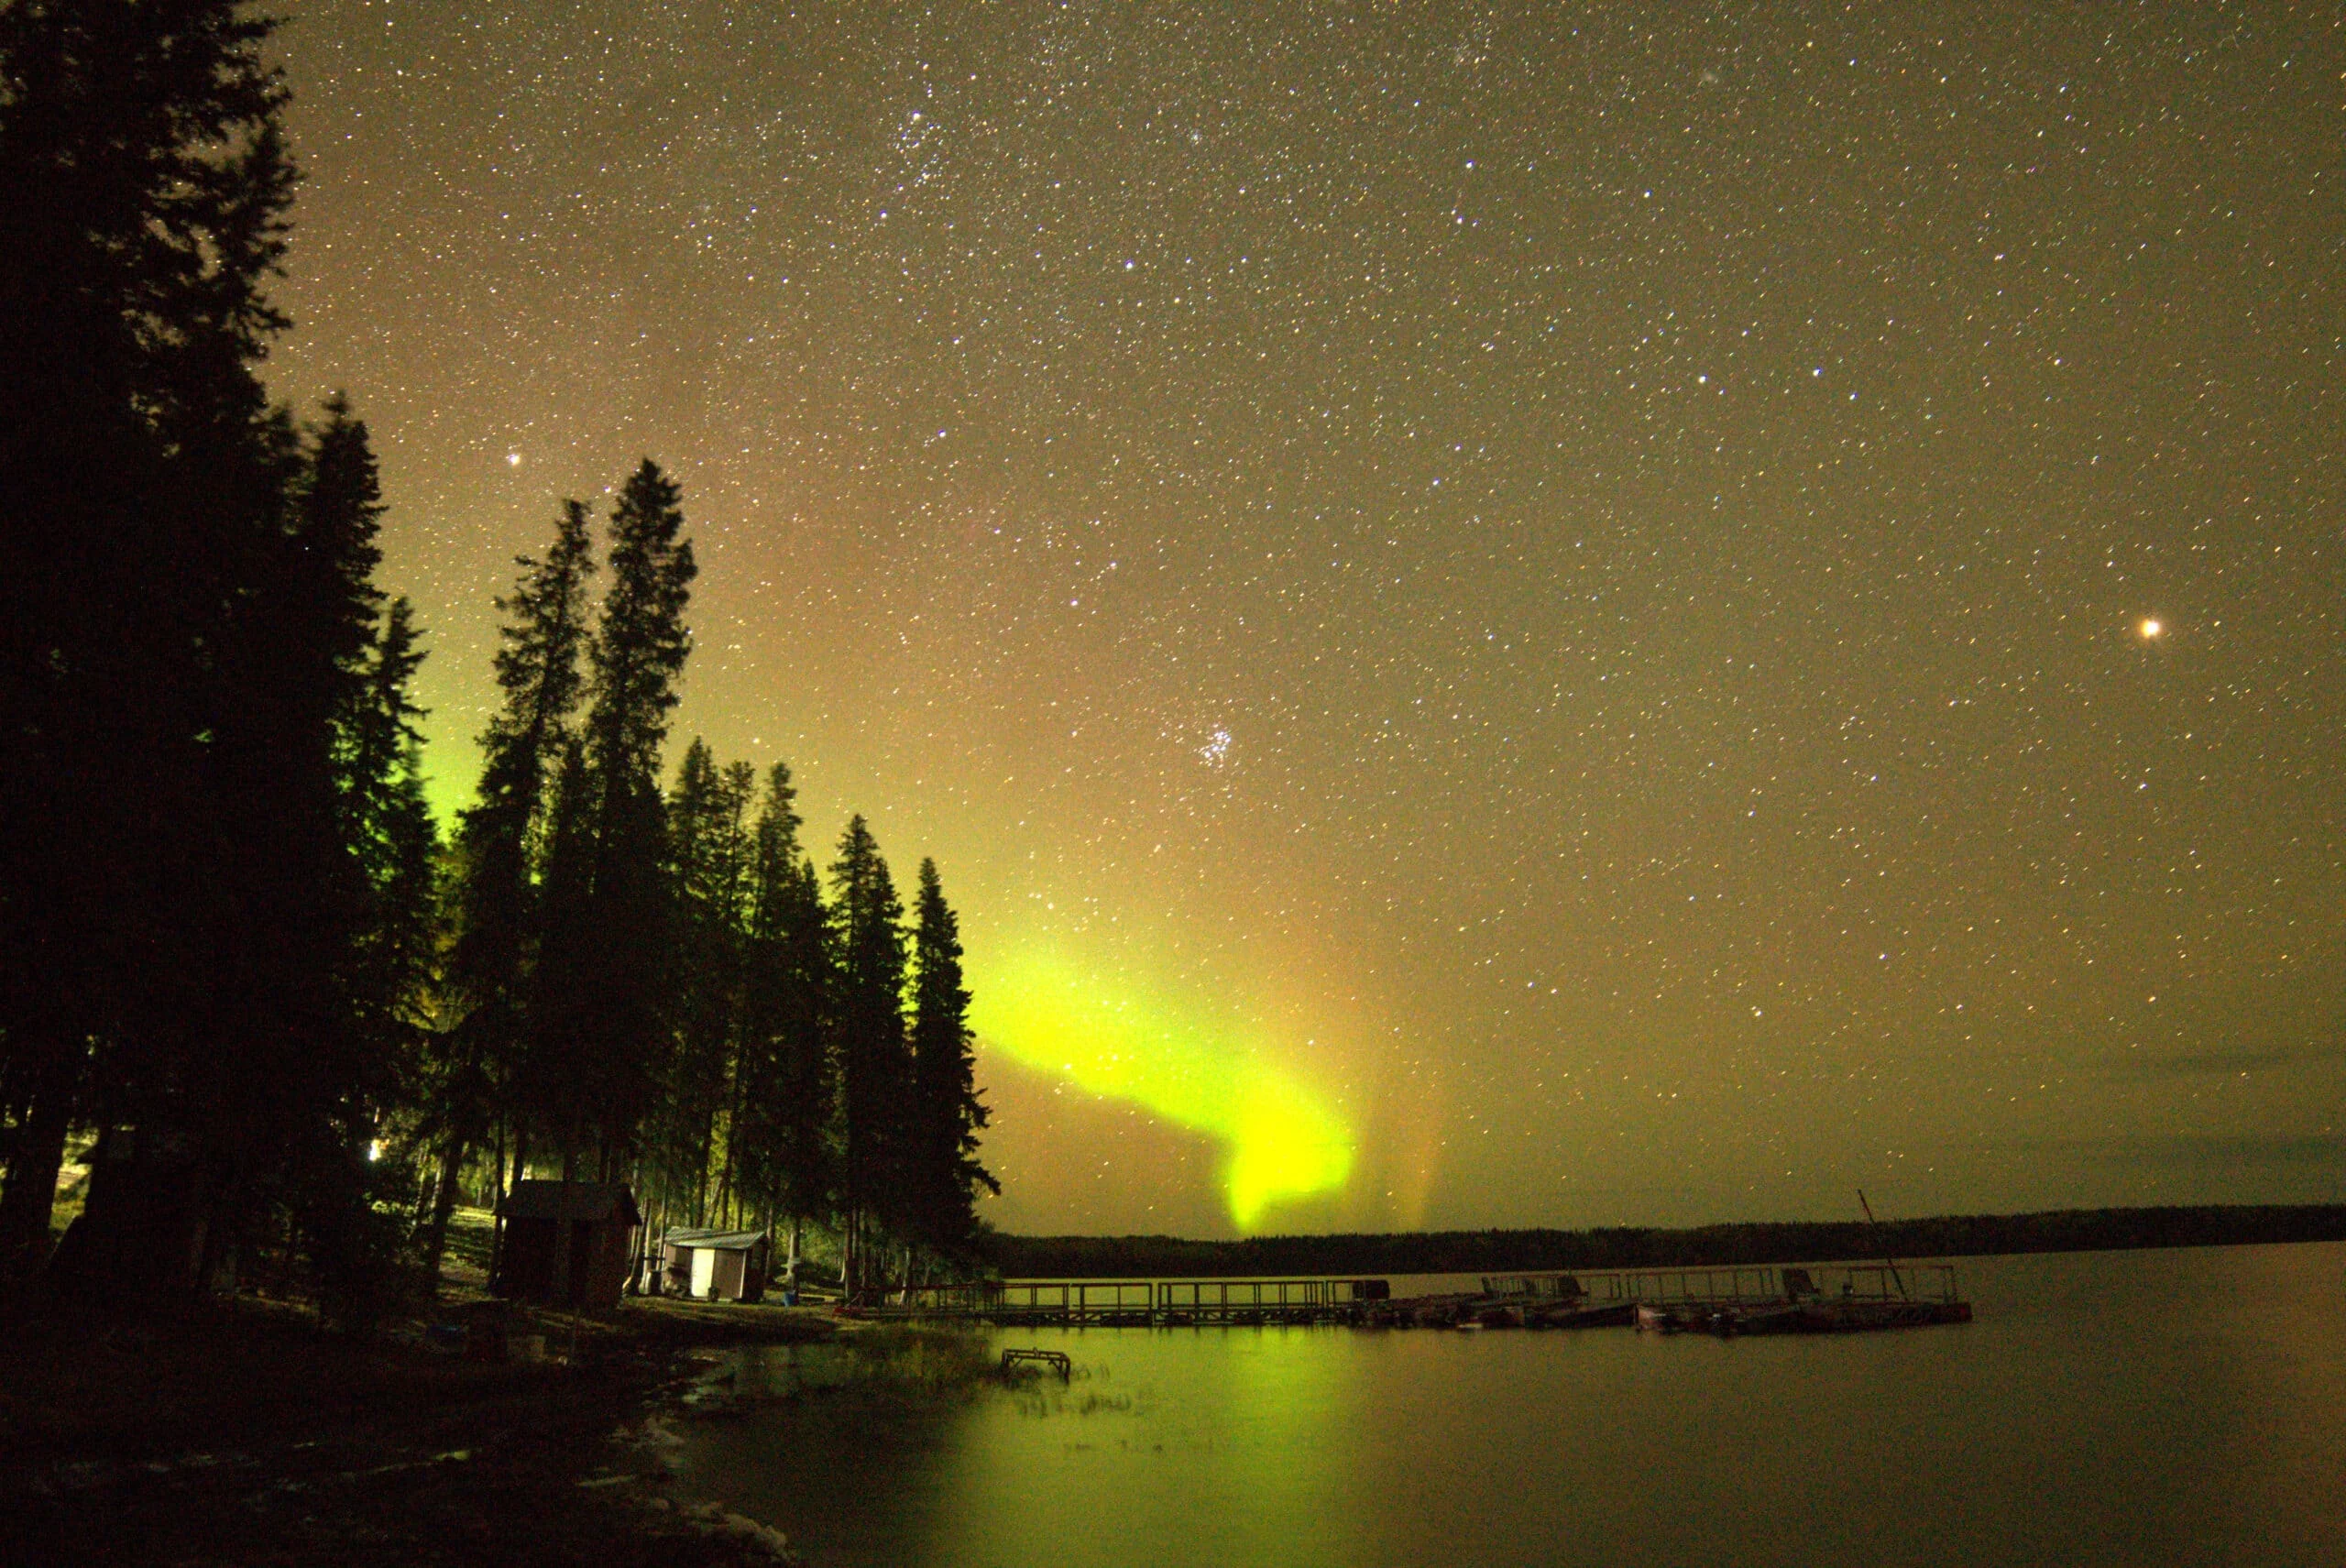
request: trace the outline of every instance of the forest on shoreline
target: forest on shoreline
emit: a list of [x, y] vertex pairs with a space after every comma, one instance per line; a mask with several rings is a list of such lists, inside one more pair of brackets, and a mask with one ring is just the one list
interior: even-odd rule
[[802, 843], [793, 776], [781, 761], [722, 762], [696, 740], [673, 766], [669, 735], [689, 658], [695, 561], [679, 485], [649, 457], [619, 485], [602, 527], [574, 499], [502, 598], [496, 687], [474, 802], [445, 826], [428, 809], [415, 684], [428, 630], [380, 581], [385, 495], [360, 400], [336, 393], [309, 418], [272, 396], [261, 369], [291, 322], [271, 298], [291, 242], [297, 184], [270, 20], [237, 0], [169, 5], [0, 5], [0, 1293], [38, 1277], [70, 1296], [137, 1277], [149, 1294], [229, 1294], [256, 1285], [315, 1299], [330, 1321], [361, 1328], [437, 1290], [450, 1213], [461, 1197], [491, 1205], [526, 1176], [630, 1186], [653, 1234], [669, 1225], [823, 1231], [850, 1286], [964, 1266], [984, 1171], [958, 917], [929, 860], [906, 901], [861, 814], [822, 869]]
[[1303, 1277], [1726, 1266], [1891, 1257], [1914, 1258], [2346, 1240], [2346, 1204], [2132, 1207], [1865, 1222], [1741, 1222], [1680, 1229], [1626, 1227], [1309, 1235], [1208, 1241], [1163, 1236], [1030, 1236], [999, 1234], [985, 1237], [985, 1257], [1004, 1278]]

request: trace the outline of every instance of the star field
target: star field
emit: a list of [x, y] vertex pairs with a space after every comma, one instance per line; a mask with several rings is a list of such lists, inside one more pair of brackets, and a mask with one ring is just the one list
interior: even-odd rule
[[[463, 801], [489, 696], [496, 595], [571, 494], [597, 498], [647, 453], [678, 475], [703, 567], [679, 737], [798, 771], [819, 841], [862, 809], [898, 871], [934, 853], [963, 916], [974, 990], [1031, 951], [1168, 999], [1340, 1111], [1356, 1141], [1343, 1190], [1272, 1212], [1270, 1229], [1662, 1222], [1845, 1213], [1861, 1183], [1886, 1212], [2334, 1197], [2346, 1168], [2346, 792], [2344, 788], [2346, 39], [2334, 7], [1660, 7], [1345, 5], [457, 5], [330, 0], [301, 7], [283, 39], [305, 183], [275, 388], [291, 398], [347, 385], [376, 433], [389, 502], [386, 572], [432, 630], [424, 688], [442, 806]], [[1212, 1145], [985, 1041], [998, 1223], [1019, 1230], [1227, 1231]]]

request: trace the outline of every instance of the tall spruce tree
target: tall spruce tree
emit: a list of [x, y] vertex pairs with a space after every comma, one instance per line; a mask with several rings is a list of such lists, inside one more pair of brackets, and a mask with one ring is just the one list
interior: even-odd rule
[[[407, 688], [421, 657], [404, 609], [377, 631], [383, 597], [372, 587], [381, 503], [367, 430], [338, 398], [304, 438], [280, 417], [259, 426], [249, 508], [262, 512], [216, 645], [217, 707], [199, 740], [209, 831], [189, 862], [188, 897], [173, 914], [199, 934], [203, 985], [185, 1014], [186, 1026], [141, 1076], [126, 1075], [120, 1120], [183, 1135], [199, 1153], [191, 1179], [207, 1283], [229, 1284], [241, 1242], [272, 1204], [288, 1204], [328, 1278], [372, 1265], [350, 1239], [368, 1224], [364, 1154], [375, 1116], [393, 1085], [404, 1000], [394, 951], [404, 920], [387, 907], [399, 878], [398, 778], [413, 738]], [[261, 499], [263, 469], [281, 502]]]
[[[729, 1186], [730, 1157], [721, 1173], [712, 1168], [731, 1139], [751, 869], [751, 845], [745, 819], [755, 775], [742, 764], [720, 770], [706, 743], [696, 738], [689, 746], [669, 800], [668, 823], [677, 882], [675, 1036], [654, 1149], [668, 1208], [696, 1226], [706, 1223], [712, 1196], [721, 1208]], [[718, 1178], [717, 1194], [708, 1190], [713, 1177]]]
[[424, 792], [419, 720], [424, 713], [413, 701], [412, 682], [424, 659], [411, 604], [403, 597], [391, 602], [362, 670], [355, 705], [340, 724], [338, 771], [345, 842], [359, 872], [366, 903], [350, 960], [349, 1014], [363, 1037], [363, 1053], [377, 1100], [389, 1100], [389, 1074], [415, 1065], [414, 1053], [438, 966], [437, 829]]
[[595, 857], [592, 779], [583, 738], [566, 739], [554, 777], [545, 832], [538, 959], [530, 975], [523, 1034], [511, 1091], [517, 1178], [528, 1168], [532, 1144], [575, 1156], [582, 1130], [591, 1124], [595, 1092], [582, 1047], [591, 999], [591, 971], [598, 958], [591, 896]]
[[511, 593], [496, 602], [505, 618], [494, 667], [502, 704], [479, 740], [485, 758], [475, 805], [464, 811], [459, 827], [455, 937], [449, 961], [449, 987], [457, 1022], [437, 1044], [430, 1130], [440, 1161], [423, 1241], [427, 1279], [435, 1287], [458, 1179], [470, 1151], [485, 1142], [500, 1099], [510, 1120], [525, 1041], [527, 1003], [541, 936], [538, 889], [554, 784], [583, 685], [582, 656], [589, 631], [586, 586], [594, 570], [587, 508], [566, 500], [544, 558], [518, 557], [521, 575]]
[[594, 570], [587, 510], [582, 502], [566, 501], [544, 560], [520, 556], [521, 576], [510, 594], [495, 601], [505, 618], [494, 670], [503, 700], [481, 737], [483, 765], [475, 805], [464, 811], [458, 834], [463, 863], [459, 927], [451, 961], [451, 983], [467, 1023], [493, 1047], [511, 1040], [534, 942], [532, 894], [538, 836], [553, 778], [583, 685], [581, 660], [589, 632], [586, 586]]
[[837, 1189], [833, 1121], [839, 1095], [828, 1026], [834, 987], [832, 952], [816, 870], [800, 847], [795, 788], [788, 765], [776, 762], [770, 771], [755, 833], [753, 890], [745, 968], [738, 1131], [740, 1187], [751, 1200], [776, 1211], [789, 1221], [787, 1273], [794, 1277], [804, 1222], [828, 1214]]
[[945, 899], [934, 860], [922, 860], [915, 916], [913, 1003], [910, 1034], [914, 1080], [914, 1147], [909, 1151], [914, 1226], [920, 1240], [947, 1258], [965, 1254], [977, 1227], [972, 1200], [980, 1187], [999, 1194], [1000, 1185], [978, 1160], [979, 1133], [988, 1123], [988, 1112], [974, 1086], [973, 1034], [966, 1020], [970, 993], [965, 989], [958, 917]]
[[729, 923], [723, 949], [726, 967], [723, 976], [725, 1069], [721, 1141], [723, 1162], [717, 1171], [717, 1189], [712, 1201], [721, 1223], [731, 1223], [742, 1219], [740, 1135], [743, 1113], [747, 967], [755, 896], [756, 839], [749, 815], [758, 795], [755, 765], [739, 761], [728, 765], [722, 773], [722, 884], [727, 888]]
[[841, 1207], [850, 1289], [868, 1288], [879, 1276], [872, 1252], [883, 1232], [903, 1232], [908, 1218], [910, 1190], [904, 1175], [911, 1140], [912, 1072], [903, 1010], [906, 957], [902, 903], [865, 818], [857, 814], [844, 830], [830, 873], [833, 891], [831, 916], [837, 969], [832, 1022], [839, 1077]]
[[[226, 1014], [202, 1006], [214, 981], [219, 851], [252, 805], [218, 792], [216, 721], [259, 670], [226, 652], [250, 632], [229, 625], [275, 585], [294, 462], [288, 433], [266, 412], [256, 364], [283, 321], [264, 292], [283, 251], [293, 173], [277, 126], [285, 90], [262, 53], [270, 27], [229, 0], [190, 0], [170, 6], [21, 2], [0, 8], [0, 1100], [13, 1126], [0, 1183], [0, 1253], [45, 1245], [59, 1161], [70, 1125], [132, 1116], [212, 1131], [195, 1102], [235, 1089], [211, 1069], [236, 1054]], [[221, 1165], [235, 1116], [203, 1142], [207, 1168]]]
[[426, 797], [412, 681], [424, 658], [410, 603], [401, 598], [389, 606], [338, 724], [335, 755], [341, 831], [346, 862], [356, 872], [360, 905], [344, 958], [340, 1019], [348, 1056], [308, 1134], [317, 1146], [295, 1165], [286, 1197], [323, 1286], [321, 1304], [330, 1318], [363, 1323], [386, 1306], [403, 1237], [386, 1220], [386, 1173], [365, 1156], [392, 1113], [413, 1104], [432, 1087], [422, 1077], [437, 978], [441, 927], [439, 834]]
[[648, 458], [623, 486], [611, 514], [607, 557], [610, 577], [590, 652], [592, 697], [583, 730], [585, 831], [591, 854], [580, 917], [548, 929], [549, 943], [560, 932], [578, 943], [561, 961], [576, 988], [566, 1009], [576, 1087], [586, 1095], [575, 1107], [586, 1113], [552, 1129], [568, 1170], [592, 1147], [606, 1173], [631, 1161], [666, 1064], [672, 1009], [672, 889], [660, 754], [690, 645], [683, 617], [696, 569], [675, 485]]

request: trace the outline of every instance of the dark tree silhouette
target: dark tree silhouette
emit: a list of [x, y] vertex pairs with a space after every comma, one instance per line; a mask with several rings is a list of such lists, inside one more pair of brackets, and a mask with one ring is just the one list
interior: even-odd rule
[[464, 1162], [488, 1136], [500, 1097], [510, 1110], [526, 1034], [527, 1004], [542, 929], [537, 884], [554, 780], [583, 685], [582, 656], [588, 635], [586, 582], [594, 569], [586, 507], [567, 500], [543, 560], [520, 557], [521, 578], [497, 607], [505, 617], [494, 668], [503, 704], [480, 738], [484, 759], [476, 803], [460, 818], [455, 941], [449, 961], [448, 989], [456, 1024], [438, 1044], [424, 1121], [439, 1156], [432, 1209], [422, 1235], [426, 1279], [435, 1285]]
[[593, 694], [584, 728], [584, 826], [590, 852], [582, 910], [548, 928], [547, 938], [576, 941], [558, 965], [573, 989], [565, 1008], [566, 1041], [541, 1035], [541, 1045], [566, 1047], [574, 1055], [573, 1079], [585, 1098], [572, 1098], [568, 1120], [549, 1129], [570, 1169], [592, 1140], [606, 1171], [630, 1164], [666, 1064], [673, 981], [672, 883], [661, 782], [661, 751], [690, 643], [683, 619], [696, 569], [690, 544], [680, 538], [684, 521], [677, 487], [647, 458], [623, 488], [612, 511], [608, 555], [610, 578], [590, 652]]
[[170, 5], [18, 3], [0, 10], [0, 1103], [16, 1125], [0, 1200], [0, 1251], [45, 1244], [58, 1162], [70, 1126], [137, 1109], [159, 1115], [186, 1066], [218, 1058], [210, 1009], [211, 869], [221, 843], [215, 721], [253, 670], [233, 667], [234, 620], [276, 586], [293, 460], [283, 422], [269, 419], [255, 366], [282, 320], [263, 291], [283, 252], [293, 173], [276, 126], [285, 91], [261, 53], [270, 27], [225, 0]]
[[913, 1230], [919, 1240], [942, 1255], [963, 1256], [977, 1229], [972, 1200], [980, 1187], [999, 1194], [999, 1184], [978, 1161], [979, 1134], [989, 1114], [974, 1086], [973, 1033], [966, 1021], [970, 996], [964, 985], [958, 917], [945, 899], [934, 860], [924, 859], [919, 869], [914, 937], [913, 1008], [910, 1033], [914, 1079], [914, 1142], [909, 1153]]
[[905, 1217], [908, 1182], [904, 1179], [913, 1088], [903, 1008], [906, 955], [902, 906], [884, 861], [863, 817], [856, 815], [844, 831], [830, 874], [833, 891], [831, 916], [837, 969], [832, 1022], [840, 1083], [841, 1205], [850, 1289], [866, 1284], [864, 1245], [882, 1227], [898, 1229]]
[[[706, 743], [696, 739], [689, 746], [669, 801], [668, 818], [676, 877], [675, 1038], [652, 1149], [670, 1212], [688, 1215], [693, 1225], [705, 1223], [711, 1201], [721, 1210], [730, 1194], [732, 1113], [738, 1086], [736, 1055], [740, 1036], [743, 970], [750, 905], [752, 845], [745, 818], [754, 786], [754, 774], [744, 763], [719, 769]], [[728, 1151], [721, 1174], [713, 1168], [720, 1150]], [[716, 1194], [708, 1191], [712, 1175], [719, 1177]]]
[[834, 965], [816, 870], [800, 847], [795, 789], [787, 764], [775, 763], [770, 773], [755, 834], [752, 900], [745, 971], [738, 1143], [741, 1186], [750, 1198], [789, 1219], [788, 1267], [795, 1274], [803, 1221], [829, 1214], [838, 1185], [833, 1122], [839, 1096], [828, 1031]]

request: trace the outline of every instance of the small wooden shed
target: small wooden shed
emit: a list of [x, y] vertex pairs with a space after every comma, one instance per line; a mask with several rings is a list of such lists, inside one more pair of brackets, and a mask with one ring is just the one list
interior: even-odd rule
[[666, 1293], [696, 1299], [756, 1301], [762, 1298], [770, 1263], [770, 1237], [765, 1231], [721, 1231], [696, 1229], [671, 1229], [663, 1238], [663, 1266]]
[[518, 1181], [498, 1209], [506, 1224], [493, 1288], [501, 1297], [595, 1310], [615, 1310], [633, 1269], [634, 1237], [642, 1219], [625, 1184], [525, 1180]]

